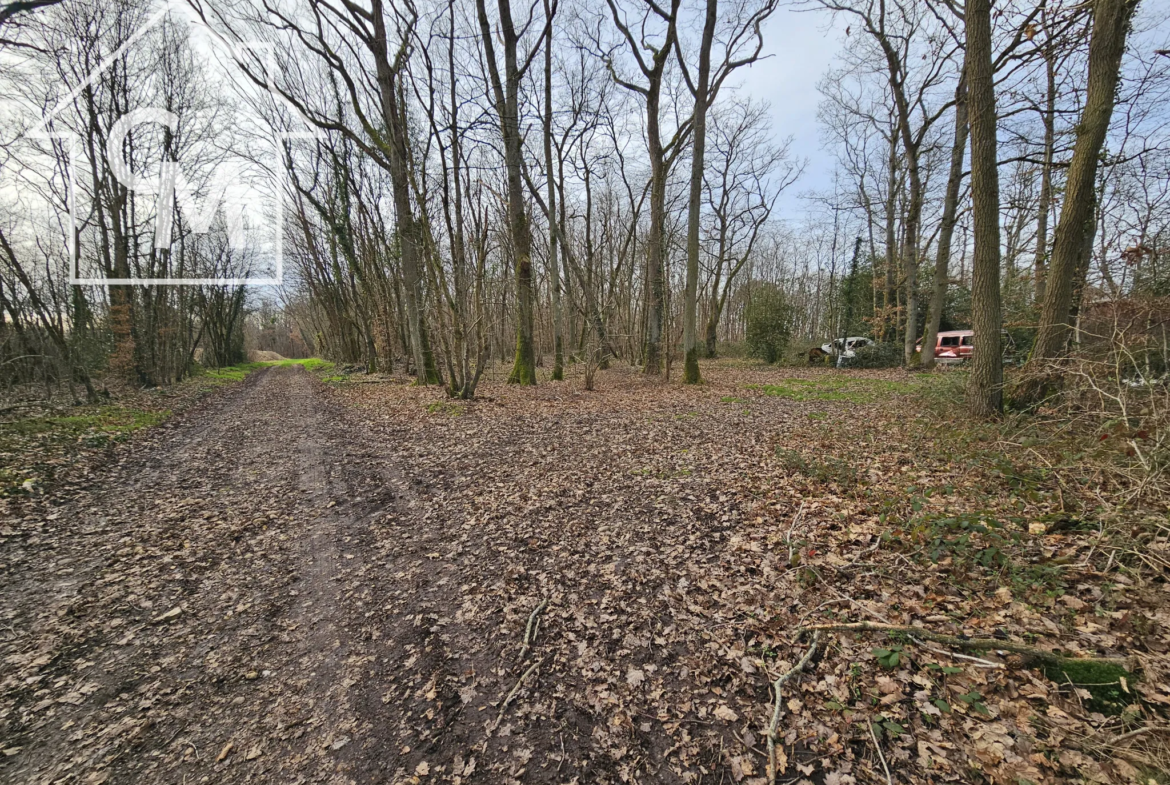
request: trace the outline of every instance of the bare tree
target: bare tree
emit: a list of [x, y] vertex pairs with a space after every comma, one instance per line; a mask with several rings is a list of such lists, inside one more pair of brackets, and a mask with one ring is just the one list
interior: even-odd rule
[[1094, 190], [1100, 153], [1108, 131], [1116, 97], [1118, 77], [1131, 20], [1140, 0], [1096, 0], [1092, 4], [1093, 21], [1089, 53], [1087, 92], [1065, 185], [1065, 195], [1055, 236], [1038, 331], [1029, 365], [1036, 368], [1064, 351], [1070, 328], [1070, 310], [1080, 275], [1087, 237], [1091, 237], [1094, 224]]
[[790, 158], [788, 141], [777, 145], [769, 140], [767, 105], [735, 100], [713, 113], [709, 139], [711, 145], [704, 181], [704, 196], [706, 204], [707, 310], [704, 339], [707, 356], [715, 357], [718, 326], [736, 280], [752, 259], [761, 233], [766, 226], [776, 200], [785, 189], [795, 182], [803, 170], [803, 163]]
[[733, 4], [725, 26], [729, 28], [723, 37], [727, 41], [721, 62], [712, 75], [711, 58], [719, 12], [718, 0], [707, 0], [705, 17], [700, 46], [697, 82], [692, 82], [678, 37], [676, 42], [681, 70], [694, 98], [692, 117], [692, 166], [690, 180], [687, 239], [687, 260], [684, 302], [683, 346], [684, 352], [683, 383], [693, 384], [701, 381], [698, 363], [697, 334], [697, 296], [700, 248], [700, 228], [707, 113], [725, 79], [736, 69], [757, 61], [763, 46], [763, 38], [759, 27], [776, 8], [777, 0], [765, 0], [756, 7], [746, 4]]
[[543, 34], [522, 62], [518, 50], [521, 31], [517, 30], [511, 13], [510, 0], [498, 0], [499, 23], [504, 50], [504, 74], [502, 80], [484, 0], [475, 0], [494, 100], [503, 138], [507, 185], [508, 218], [516, 276], [518, 317], [516, 356], [509, 382], [530, 385], [536, 384], [536, 359], [534, 337], [535, 297], [532, 266], [532, 237], [525, 204], [525, 188], [522, 170], [524, 165], [519, 116], [519, 95], [521, 82], [539, 47], [549, 33], [556, 10], [556, 0], [551, 4]]
[[973, 325], [977, 342], [967, 386], [968, 405], [974, 415], [983, 418], [996, 417], [1002, 410], [1002, 359], [1000, 351], [1000, 332], [1002, 324], [1000, 301], [999, 189], [997, 165], [997, 120], [992, 49], [990, 0], [967, 0], [965, 8], [966, 68], [969, 96], [973, 214], [974, 223], [973, 298]]
[[[932, 128], [951, 104], [947, 101], [932, 106], [931, 93], [942, 82], [953, 59], [953, 48], [943, 45], [922, 45], [932, 37], [926, 27], [930, 17], [924, 6], [895, 4], [891, 7], [883, 0], [852, 0], [846, 3], [835, 0], [817, 0], [825, 7], [856, 19], [877, 46], [885, 65], [886, 76], [897, 119], [897, 130], [908, 180], [908, 198], [900, 252], [905, 307], [904, 358], [907, 363], [913, 360], [917, 336], [919, 246], [925, 193], [921, 162], [923, 147]], [[920, 56], [927, 63], [923, 66], [909, 65]]]
[[956, 88], [954, 105], [955, 109], [954, 131], [950, 162], [936, 251], [936, 261], [922, 344], [921, 364], [923, 368], [929, 369], [935, 366], [934, 348], [936, 343], [949, 280], [949, 265], [954, 229], [956, 224], [969, 128], [968, 118], [966, 74], [962, 74]]
[[[662, 371], [662, 346], [665, 311], [665, 265], [666, 199], [667, 181], [672, 165], [682, 151], [692, 125], [689, 118], [677, 126], [673, 135], [664, 144], [661, 123], [661, 104], [665, 72], [676, 43], [680, 0], [672, 0], [667, 9], [650, 0], [640, 0], [641, 18], [636, 24], [642, 35], [635, 36], [616, 0], [607, 0], [613, 21], [645, 81], [640, 84], [620, 76], [612, 60], [607, 57], [607, 64], [615, 83], [641, 97], [645, 106], [647, 147], [651, 172], [649, 187], [649, 227], [646, 242], [646, 313], [644, 373], [657, 376]], [[665, 28], [659, 41], [653, 42], [647, 32], [652, 19], [657, 19]]]

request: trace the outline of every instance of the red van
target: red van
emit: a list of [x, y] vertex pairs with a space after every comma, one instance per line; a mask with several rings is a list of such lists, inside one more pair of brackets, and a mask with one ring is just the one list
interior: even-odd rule
[[[973, 351], [974, 330], [960, 330], [958, 331], [947, 331], [938, 333], [934, 354], [937, 363], [959, 363], [971, 358]], [[918, 342], [918, 351], [922, 350], [921, 340]]]

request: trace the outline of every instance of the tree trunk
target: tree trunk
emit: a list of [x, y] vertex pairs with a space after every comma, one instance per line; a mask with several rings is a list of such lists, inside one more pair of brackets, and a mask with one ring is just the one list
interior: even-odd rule
[[1047, 80], [1046, 105], [1042, 118], [1045, 129], [1040, 191], [1037, 218], [1037, 231], [1034, 267], [1034, 303], [1041, 304], [1045, 299], [1048, 252], [1048, 222], [1052, 199], [1052, 175], [1055, 135], [1055, 106], [1056, 94], [1054, 45], [1049, 41], [1045, 55]]
[[370, 47], [374, 56], [382, 115], [388, 138], [388, 156], [404, 287], [404, 301], [407, 314], [407, 326], [415, 365], [416, 381], [424, 385], [441, 382], [422, 317], [421, 262], [421, 236], [413, 214], [407, 168], [407, 134], [405, 107], [399, 105], [398, 84], [401, 56], [392, 66], [387, 48], [387, 37], [382, 0], [373, 0], [371, 10], [375, 36]]
[[649, 375], [659, 375], [662, 369], [662, 333], [664, 321], [664, 286], [665, 200], [667, 169], [660, 135], [659, 118], [659, 107], [661, 88], [661, 73], [659, 79], [652, 80], [647, 97], [647, 126], [648, 146], [651, 168], [649, 234], [646, 241], [646, 328], [644, 372]]
[[693, 115], [693, 145], [688, 224], [686, 281], [684, 297], [684, 324], [683, 331], [684, 361], [683, 384], [697, 384], [702, 381], [698, 364], [697, 334], [697, 294], [699, 267], [699, 231], [706, 135], [706, 121], [711, 60], [711, 52], [718, 10], [718, 0], [707, 0], [705, 21], [701, 46]]
[[558, 260], [557, 233], [554, 224], [557, 219], [556, 204], [556, 188], [553, 175], [554, 167], [552, 136], [553, 103], [552, 98], [552, 32], [551, 27], [554, 10], [550, 8], [549, 0], [545, 0], [544, 5], [549, 27], [548, 38], [545, 45], [545, 88], [544, 153], [546, 162], [549, 236], [549, 272], [553, 315], [554, 361], [552, 376], [553, 381], [563, 380], [564, 355], [563, 350], [563, 312], [561, 298], [561, 284]]
[[522, 139], [519, 126], [518, 95], [522, 76], [517, 57], [518, 36], [510, 12], [510, 0], [497, 0], [504, 51], [505, 76], [501, 83], [495, 57], [492, 35], [483, 0], [477, 0], [477, 10], [502, 132], [507, 180], [507, 214], [514, 258], [517, 295], [517, 334], [515, 360], [507, 382], [528, 385], [536, 385], [535, 328], [535, 298], [531, 255], [532, 247], [531, 230], [526, 213], [524, 196]]
[[966, 69], [969, 85], [969, 98], [974, 238], [972, 304], [975, 347], [967, 389], [968, 407], [977, 418], [992, 418], [1002, 411], [1002, 361], [1000, 350], [1001, 308], [999, 282], [1000, 257], [999, 236], [999, 201], [997, 159], [997, 123], [991, 40], [990, 0], [967, 0], [965, 18], [967, 49]]
[[955, 96], [955, 125], [950, 166], [939, 233], [937, 253], [931, 297], [922, 345], [921, 365], [925, 370], [935, 367], [934, 350], [944, 307], [949, 275], [949, 260], [958, 204], [968, 132], [968, 112], [966, 92], [966, 75], [961, 75]]
[[1069, 167], [1060, 218], [1055, 234], [1047, 285], [1042, 307], [1038, 332], [1029, 365], [1034, 368], [1064, 352], [1069, 333], [1069, 319], [1074, 291], [1077, 287], [1078, 264], [1093, 223], [1094, 186], [1099, 156], [1105, 140], [1114, 106], [1120, 67], [1131, 19], [1139, 0], [1096, 0], [1092, 5], [1093, 25], [1089, 48], [1088, 83], [1085, 102]]
[[[891, 133], [890, 144], [887, 203], [885, 207], [886, 219], [885, 243], [886, 247], [885, 280], [883, 303], [884, 312], [882, 321], [881, 340], [886, 341], [891, 339], [891, 310], [896, 300], [895, 290], [896, 284], [894, 272], [897, 257], [896, 234], [896, 223], [898, 180], [897, 136]], [[896, 331], [896, 316], [893, 321], [893, 330]], [[831, 336], [834, 338], [843, 336]]]

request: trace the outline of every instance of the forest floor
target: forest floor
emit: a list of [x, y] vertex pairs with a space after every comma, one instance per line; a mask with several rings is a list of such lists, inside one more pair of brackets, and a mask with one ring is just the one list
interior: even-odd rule
[[0, 498], [0, 781], [18, 783], [428, 783], [767, 783], [767, 731], [774, 712], [770, 681], [789, 670], [811, 646], [795, 628], [816, 623], [881, 622], [962, 636], [993, 637], [1071, 654], [1129, 655], [1134, 678], [1063, 683], [996, 651], [964, 652], [904, 635], [826, 632], [808, 666], [786, 683], [778, 709], [777, 783], [995, 782], [1163, 782], [1169, 608], [1163, 569], [1170, 559], [1166, 536], [1138, 537], [1166, 511], [1123, 511], [1044, 468], [1044, 452], [1005, 441], [994, 427], [950, 428], [944, 401], [958, 398], [958, 374], [788, 369], [722, 362], [704, 365], [704, 386], [662, 385], [622, 367], [598, 374], [598, 390], [584, 392], [579, 379], [522, 389], [487, 381], [474, 402], [458, 402], [395, 377], [319, 376], [297, 367], [264, 368], [59, 474], [44, 487]]

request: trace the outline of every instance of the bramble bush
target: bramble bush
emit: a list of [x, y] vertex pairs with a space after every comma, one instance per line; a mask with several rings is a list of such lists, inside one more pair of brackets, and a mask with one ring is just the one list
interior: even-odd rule
[[897, 367], [902, 364], [902, 347], [891, 343], [878, 343], [856, 349], [854, 357], [847, 361], [848, 367], [859, 368], [888, 368]]

